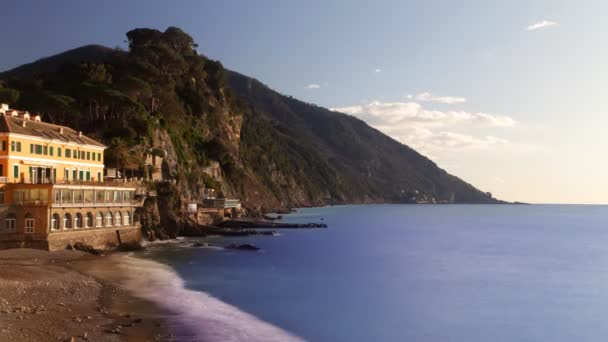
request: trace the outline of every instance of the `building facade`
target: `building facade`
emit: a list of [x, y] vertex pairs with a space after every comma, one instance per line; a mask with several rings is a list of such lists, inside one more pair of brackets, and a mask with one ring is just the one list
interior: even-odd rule
[[128, 184], [117, 181], [105, 182], [104, 175], [103, 153], [106, 146], [68, 127], [42, 122], [39, 116], [31, 116], [28, 112], [12, 110], [2, 103], [0, 112], [0, 248], [28, 247], [52, 250], [63, 249], [77, 242], [81, 242], [100, 248], [115, 246], [121, 243], [139, 241], [141, 237], [139, 224], [134, 220], [134, 210], [142, 203], [135, 198], [136, 184]]

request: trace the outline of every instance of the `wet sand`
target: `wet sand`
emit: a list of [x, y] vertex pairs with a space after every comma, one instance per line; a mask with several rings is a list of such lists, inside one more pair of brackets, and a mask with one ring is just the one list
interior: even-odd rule
[[170, 328], [167, 324], [170, 314], [153, 304], [138, 298], [121, 287], [121, 268], [115, 263], [121, 260], [114, 255], [98, 257], [75, 251], [66, 251], [50, 252], [28, 249], [0, 250], [0, 341], [168, 341], [173, 339]]

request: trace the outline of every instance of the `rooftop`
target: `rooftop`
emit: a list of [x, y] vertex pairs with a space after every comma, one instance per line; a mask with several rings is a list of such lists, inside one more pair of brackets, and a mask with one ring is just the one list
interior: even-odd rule
[[31, 117], [28, 112], [9, 109], [7, 105], [3, 104], [0, 107], [0, 133], [13, 133], [37, 137], [39, 138], [57, 140], [69, 143], [75, 143], [81, 145], [91, 145], [101, 147], [106, 147], [106, 146], [69, 127], [42, 122], [39, 115]]

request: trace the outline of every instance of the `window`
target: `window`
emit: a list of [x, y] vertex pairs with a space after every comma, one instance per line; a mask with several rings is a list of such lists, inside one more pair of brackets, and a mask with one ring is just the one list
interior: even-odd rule
[[72, 178], [73, 180], [77, 180], [78, 179], [77, 175], [77, 171], [75, 168], [72, 173]]
[[61, 202], [64, 203], [73, 203], [73, 190], [69, 189], [62, 189], [61, 192]]
[[4, 205], [4, 191], [0, 191], [0, 206], [3, 205]]
[[95, 196], [96, 200], [94, 201], [97, 203], [104, 203], [104, 191], [102, 190], [97, 190]]
[[76, 190], [73, 190], [73, 195], [74, 203], [83, 203], [84, 196], [83, 195], [83, 190], [78, 189], [74, 189]]
[[9, 213], [11, 214], [8, 214], [5, 220], [5, 231], [8, 232], [16, 232], [16, 218], [15, 214]]
[[35, 154], [43, 154], [43, 146], [41, 145], [36, 144], [35, 147]]
[[60, 218], [58, 214], [56, 213], [54, 213], [51, 218], [51, 230], [59, 230], [59, 222]]
[[44, 155], [48, 155], [48, 146], [43, 146], [43, 153]]
[[13, 176], [16, 180], [19, 179], [19, 166], [18, 164], [14, 164], [13, 171]]
[[30, 213], [27, 213], [25, 216], [25, 233], [34, 233], [34, 223], [35, 221], [33, 217]]
[[103, 217], [102, 213], [98, 212], [100, 213], [97, 213], [96, 218], [96, 227], [102, 227], [103, 225]]
[[29, 144], [30, 148], [30, 153], [33, 154], [34, 154], [34, 145], [33, 144]]
[[102, 180], [101, 172], [99, 172], [97, 173], [98, 181], [99, 182], [103, 181]]
[[67, 182], [69, 179], [69, 171], [70, 171], [69, 169], [65, 169], [64, 174], [65, 172], [64, 177]]
[[80, 154], [80, 159], [85, 160], [86, 156], [85, 152], [83, 151], [81, 151]]
[[63, 217], [63, 228], [66, 229], [71, 229], [72, 227], [71, 215], [69, 213], [65, 213]]
[[0, 166], [0, 177], [3, 177], [4, 175], [3, 169], [3, 165], [1, 163]]
[[97, 156], [97, 160], [101, 162], [102, 160], [101, 153], [98, 153]]
[[6, 141], [2, 141], [1, 146], [2, 151], [6, 151]]
[[110, 227], [113, 225], [113, 217], [111, 213], [112, 212], [107, 212], [105, 218], [105, 226]]
[[11, 151], [13, 151], [13, 153], [16, 149], [16, 143], [15, 141], [11, 141]]
[[86, 159], [89, 160], [90, 160], [90, 152], [87, 151], [86, 154]]
[[116, 212], [115, 215], [115, 220], [114, 225], [117, 226], [121, 226], [122, 224], [122, 216], [120, 212]]
[[49, 154], [50, 156], [54, 156], [54, 147], [50, 146], [52, 147], [49, 147]]
[[123, 224], [126, 226], [131, 225], [130, 218], [130, 214], [129, 212], [125, 212], [123, 216]]
[[21, 152], [21, 142], [17, 142], [17, 152]]
[[67, 158], [71, 158], [71, 149], [67, 149], [66, 147], [65, 152], [65, 157]]
[[92, 154], [92, 160], [95, 161], [96, 159], [96, 153], [92, 152], [94, 153], [90, 153]]
[[93, 218], [93, 214], [89, 212], [89, 213], [86, 214], [85, 219], [84, 226], [85, 228], [89, 228], [92, 227]]
[[83, 219], [82, 214], [78, 213], [75, 215], [74, 224], [75, 228], [78, 229], [83, 227]]
[[62, 156], [62, 148], [57, 148], [57, 156], [60, 157]]

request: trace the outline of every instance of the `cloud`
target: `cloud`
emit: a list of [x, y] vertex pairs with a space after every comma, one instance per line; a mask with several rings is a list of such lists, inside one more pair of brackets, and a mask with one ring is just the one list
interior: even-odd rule
[[416, 100], [426, 102], [437, 102], [445, 104], [455, 104], [464, 103], [467, 101], [466, 98], [461, 97], [445, 96], [434, 96], [430, 93], [428, 92], [424, 92], [416, 95], [415, 98]]
[[478, 112], [456, 111], [442, 111], [426, 109], [418, 102], [384, 102], [375, 101], [363, 104], [335, 108], [331, 110], [350, 114], [363, 120], [373, 127], [411, 147], [431, 157], [437, 153], [444, 151], [453, 151], [467, 149], [482, 149], [510, 144], [506, 139], [489, 135], [477, 136], [455, 131], [453, 130], [486, 127], [512, 127], [516, 125], [516, 121], [508, 116]]
[[382, 69], [381, 68], [377, 68], [374, 70], [377, 74], [378, 73], [382, 72]]
[[552, 21], [544, 20], [537, 22], [527, 26], [526, 30], [531, 31], [547, 28], [551, 26], [557, 25], [557, 23]]
[[416, 124], [426, 126], [438, 126], [469, 123], [495, 127], [510, 127], [515, 125], [516, 121], [509, 116], [491, 114], [480, 112], [454, 111], [442, 111], [425, 109], [422, 105], [416, 102], [385, 102], [373, 101], [368, 103], [359, 105], [343, 107], [332, 108], [332, 110], [349, 114], [356, 116], [371, 124], [405, 124], [409, 125]]
[[310, 84], [308, 84], [308, 85], [304, 87], [307, 89], [318, 89], [322, 87], [318, 84], [314, 83]]

